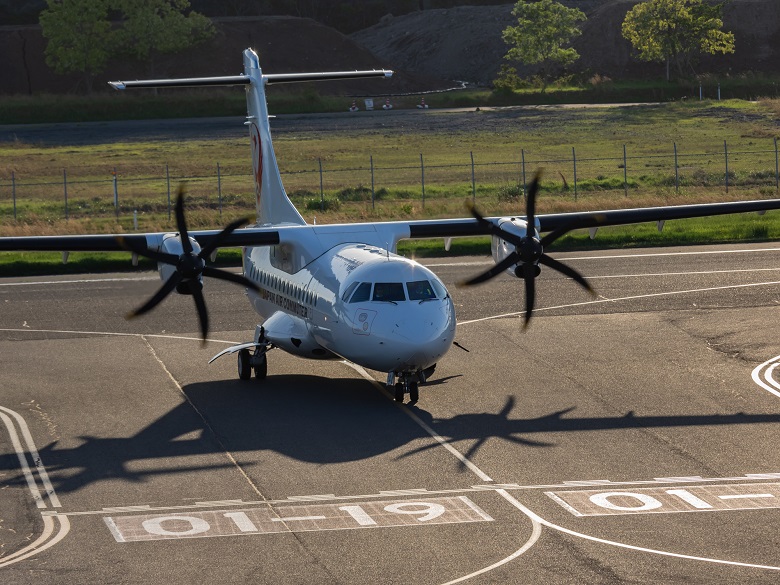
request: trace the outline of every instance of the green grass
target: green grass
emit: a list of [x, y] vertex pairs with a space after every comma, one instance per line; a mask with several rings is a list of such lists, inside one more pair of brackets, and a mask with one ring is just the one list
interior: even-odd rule
[[[780, 99], [753, 103], [737, 100], [718, 102], [685, 102], [615, 109], [514, 109], [496, 117], [476, 111], [462, 113], [426, 112], [442, 122], [435, 130], [388, 126], [384, 130], [339, 128], [277, 135], [275, 145], [284, 181], [294, 203], [309, 222], [324, 223], [453, 217], [465, 216], [464, 202], [473, 198], [486, 215], [513, 215], [523, 212], [520, 158], [525, 157], [528, 182], [535, 167], [546, 167], [537, 205], [540, 213], [548, 213], [777, 197], [774, 148]], [[0, 234], [5, 235], [34, 235], [66, 233], [121, 233], [134, 231], [132, 212], [136, 210], [140, 232], [176, 229], [168, 217], [165, 170], [168, 164], [174, 189], [181, 177], [188, 177], [188, 222], [193, 229], [220, 227], [235, 218], [254, 214], [254, 198], [249, 169], [249, 139], [238, 139], [116, 143], [84, 146], [43, 146], [19, 141], [0, 143]], [[602, 229], [594, 243], [581, 234], [570, 235], [556, 243], [556, 248], [637, 245], [671, 245], [711, 241], [753, 241], [780, 237], [772, 212], [763, 218], [690, 220], [670, 223], [660, 236], [652, 225]], [[421, 256], [442, 253], [441, 241], [405, 243], [402, 252]], [[1, 255], [5, 274], [53, 268], [28, 268], [30, 257]], [[486, 253], [486, 243], [455, 240], [452, 247], [461, 253]], [[90, 270], [103, 260], [73, 256], [68, 269]], [[114, 215], [111, 172], [117, 169], [121, 214]], [[18, 216], [14, 220], [10, 189], [11, 172], [16, 178]], [[65, 221], [62, 169], [68, 169], [68, 217]], [[728, 193], [724, 184], [724, 140], [730, 152]], [[375, 202], [371, 202], [369, 155], [373, 156], [375, 172]], [[680, 190], [674, 187], [673, 148], [677, 144]], [[220, 164], [222, 182], [221, 214], [216, 189], [216, 163]], [[322, 209], [318, 165], [322, 161], [326, 208]], [[623, 144], [627, 151], [628, 192], [624, 192]], [[425, 163], [425, 202], [422, 198], [420, 153]], [[577, 192], [574, 188], [572, 146], [577, 156]], [[111, 267], [130, 265], [121, 256], [109, 260]], [[42, 263], [58, 266], [59, 254]], [[472, 187], [471, 152], [474, 156], [475, 183]]]

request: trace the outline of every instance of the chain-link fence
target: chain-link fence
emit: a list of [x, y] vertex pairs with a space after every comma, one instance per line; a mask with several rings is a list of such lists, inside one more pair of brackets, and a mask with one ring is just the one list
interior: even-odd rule
[[[379, 205], [412, 203], [423, 208], [447, 197], [470, 197], [476, 201], [488, 198], [517, 198], [522, 196], [536, 169], [544, 168], [544, 191], [576, 199], [589, 191], [608, 192], [628, 197], [664, 189], [677, 191], [699, 187], [725, 189], [753, 189], [768, 197], [775, 196], [780, 186], [780, 169], [777, 138], [758, 145], [731, 147], [724, 141], [722, 149], [706, 152], [686, 152], [673, 143], [665, 150], [633, 155], [627, 146], [617, 148], [614, 156], [582, 156], [574, 146], [562, 157], [555, 158], [519, 149], [515, 160], [485, 160], [481, 153], [465, 152], [459, 161], [430, 154], [409, 154], [407, 163], [388, 165], [373, 156], [367, 156], [364, 166], [343, 167], [318, 160], [310, 169], [281, 172], [287, 192], [298, 207], [326, 212], [335, 204], [359, 203], [372, 208]], [[254, 190], [251, 173], [240, 165], [226, 166], [216, 162], [200, 174], [184, 176], [168, 166], [158, 169], [143, 167], [142, 174], [134, 175], [125, 172], [120, 165], [108, 172], [87, 166], [62, 170], [61, 180], [42, 179], [15, 174], [0, 178], [0, 219], [22, 220], [32, 215], [56, 218], [107, 216], [126, 216], [133, 213], [170, 214], [178, 184], [185, 181], [191, 204], [211, 211], [229, 208], [245, 212], [254, 208]]]

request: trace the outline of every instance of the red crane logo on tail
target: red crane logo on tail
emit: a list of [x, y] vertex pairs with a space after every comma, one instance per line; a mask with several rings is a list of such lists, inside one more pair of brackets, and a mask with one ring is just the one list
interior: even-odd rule
[[260, 203], [262, 186], [263, 164], [262, 142], [259, 129], [257, 125], [253, 123], [250, 128], [250, 136], [252, 152], [252, 156], [255, 180], [255, 187], [256, 201], [259, 206]]

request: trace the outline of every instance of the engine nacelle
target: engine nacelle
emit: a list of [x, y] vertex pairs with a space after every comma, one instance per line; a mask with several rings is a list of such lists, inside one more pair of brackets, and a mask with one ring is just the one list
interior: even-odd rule
[[[184, 256], [184, 251], [180, 234], [178, 233], [172, 233], [164, 235], [160, 248], [161, 252], [179, 257]], [[196, 280], [201, 289], [203, 280], [202, 274], [198, 274], [192, 278], [184, 277], [180, 283], [176, 285], [176, 291], [180, 294], [192, 294], [192, 281]], [[172, 277], [176, 272], [180, 271], [179, 267], [174, 265], [158, 262], [158, 271], [162, 281], [166, 281]], [[191, 244], [194, 256], [201, 252], [201, 247], [195, 239], [190, 236], [189, 240]]]
[[[503, 230], [524, 239], [528, 235], [528, 224], [524, 218], [512, 217], [503, 217], [498, 220], [497, 225]], [[505, 260], [508, 256], [516, 251], [516, 246], [497, 235], [492, 235], [491, 240], [491, 250], [492, 256], [496, 264]], [[522, 278], [522, 272], [518, 273], [517, 269], [519, 265], [515, 264], [507, 269], [506, 273], [512, 276]], [[538, 238], [539, 221], [537, 217], [535, 227], [530, 235]]]

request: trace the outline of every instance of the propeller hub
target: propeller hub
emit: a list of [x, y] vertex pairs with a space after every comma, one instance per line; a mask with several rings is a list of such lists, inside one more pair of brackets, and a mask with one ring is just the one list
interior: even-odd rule
[[537, 263], [543, 254], [543, 248], [539, 239], [532, 236], [523, 237], [521, 244], [517, 250], [523, 263]]
[[177, 271], [185, 280], [194, 279], [198, 277], [202, 274], [205, 267], [205, 260], [193, 252], [189, 253], [184, 253], [179, 256], [176, 267]]

